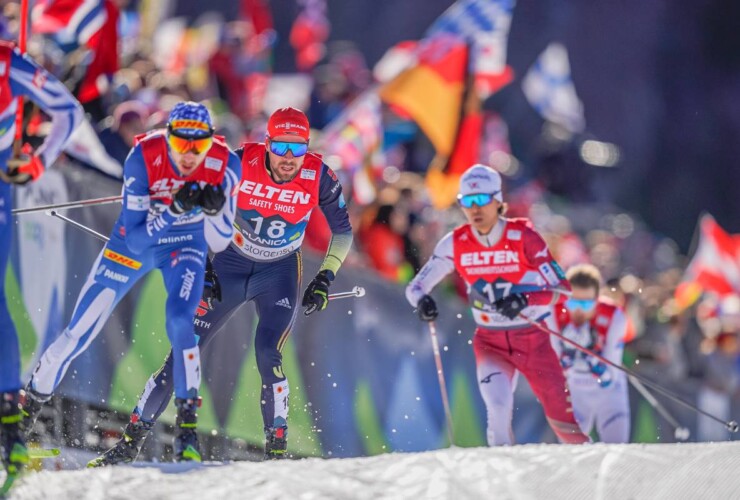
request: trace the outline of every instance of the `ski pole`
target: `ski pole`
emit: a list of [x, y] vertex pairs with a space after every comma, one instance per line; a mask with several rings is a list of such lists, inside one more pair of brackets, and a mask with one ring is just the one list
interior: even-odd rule
[[116, 203], [122, 202], [123, 197], [120, 195], [114, 196], [83, 200], [52, 205], [47, 205], [34, 207], [22, 208], [12, 210], [12, 214], [15, 215], [39, 212], [46, 212], [50, 210], [55, 210], [77, 208]]
[[520, 312], [519, 317], [531, 325], [565, 342], [586, 354], [592, 356], [600, 361], [633, 377], [670, 399], [725, 426], [731, 433], [737, 433], [740, 427], [735, 420], [726, 421], [709, 413], [686, 401], [671, 391], [625, 367], [616, 364], [604, 357], [583, 346], [559, 333], [544, 326], [521, 313]]
[[437, 373], [446, 420], [448, 437], [451, 446], [454, 446], [453, 421], [449, 403], [448, 394], [439, 348], [435, 322], [433, 321], [429, 321], [429, 330], [432, 342], [434, 356]]
[[355, 286], [351, 291], [341, 292], [336, 293], [328, 295], [327, 299], [332, 300], [355, 297], [359, 298], [365, 296], [365, 289], [360, 286]]
[[639, 380], [630, 375], [628, 378], [630, 382], [633, 386], [644, 398], [674, 429], [674, 437], [680, 441], [686, 441], [690, 436], [690, 431], [688, 428], [681, 426], [678, 422], [654, 396], [649, 391]]
[[92, 229], [87, 227], [82, 224], [60, 214], [54, 210], [49, 210], [48, 215], [58, 218], [66, 222], [88, 234], [89, 234], [106, 243], [109, 241], [109, 238], [97, 232]]

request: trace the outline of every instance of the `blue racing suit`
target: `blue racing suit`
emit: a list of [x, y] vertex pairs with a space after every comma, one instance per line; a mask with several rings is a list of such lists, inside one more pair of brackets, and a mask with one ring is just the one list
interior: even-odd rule
[[[213, 266], [221, 288], [222, 302], [201, 300], [194, 322], [201, 346], [206, 345], [239, 307], [249, 301], [254, 301], [259, 319], [255, 336], [255, 351], [258, 368], [262, 381], [261, 406], [265, 430], [287, 426], [289, 385], [282, 368], [282, 350], [289, 336], [298, 310], [302, 271], [301, 246], [311, 211], [318, 205], [326, 217], [333, 235], [332, 241], [321, 269], [337, 272], [349, 249], [352, 239], [351, 227], [340, 183], [331, 169], [316, 155], [309, 153], [295, 179], [282, 183], [274, 182], [269, 173], [269, 161], [263, 144], [247, 144], [235, 151], [242, 159], [243, 170], [238, 199], [238, 211], [231, 245], [213, 258]], [[171, 352], [162, 368], [149, 379], [131, 418], [155, 421], [166, 407], [172, 395], [173, 356]]]
[[[80, 294], [69, 325], [42, 355], [30, 382], [31, 389], [42, 395], [51, 394], [61, 381], [70, 364], [95, 338], [119, 301], [141, 277], [157, 267], [162, 273], [167, 294], [166, 309], [166, 331], [176, 356], [174, 362], [174, 382], [177, 398], [196, 398], [200, 382], [200, 356], [192, 322], [202, 291], [208, 246], [214, 251], [220, 251], [228, 244], [232, 234], [236, 202], [233, 194], [242, 172], [239, 158], [221, 141], [217, 139], [196, 171], [188, 177], [179, 176], [172, 159], [162, 131], [149, 135], [133, 148], [124, 165], [124, 195], [122, 211], [105, 246], [96, 260]], [[171, 211], [172, 193], [188, 181], [221, 185], [225, 193], [231, 194], [218, 214], [206, 217], [199, 207], [178, 216]]]
[[[51, 129], [44, 142], [35, 153], [40, 156], [44, 165], [49, 166], [54, 162], [74, 130], [83, 118], [81, 107], [64, 85], [26, 56], [22, 55], [7, 42], [0, 42], [0, 169], [7, 173], [7, 161], [11, 158], [15, 133], [15, 121], [18, 95], [30, 98], [52, 119]], [[12, 237], [12, 186], [0, 179], [0, 393], [16, 391], [21, 388], [19, 344], [16, 331], [7, 307], [4, 284]]]

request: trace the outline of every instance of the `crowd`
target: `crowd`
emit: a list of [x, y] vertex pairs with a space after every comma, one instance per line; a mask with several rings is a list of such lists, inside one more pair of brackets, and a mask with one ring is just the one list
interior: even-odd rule
[[[688, 260], [672, 241], [650, 231], [637, 216], [597, 204], [574, 203], [549, 193], [538, 180], [514, 164], [508, 152], [493, 149], [489, 156], [493, 165], [502, 167], [509, 216], [530, 217], [563, 269], [588, 261], [597, 267], [606, 281], [603, 292], [626, 310], [628, 321], [625, 355], [626, 365], [692, 400], [711, 412], [729, 418], [740, 404], [740, 297], [721, 301], [704, 297], [687, 306], [676, 302], [675, 294]], [[270, 50], [276, 34], [268, 32], [255, 33], [248, 22], [219, 23], [218, 35], [205, 37], [206, 30], [181, 31], [181, 44], [169, 52], [136, 42], [145, 26], [125, 0], [118, 1], [122, 17], [129, 25], [121, 33], [120, 68], [108, 75], [107, 91], [83, 106], [102, 146], [114, 164], [122, 165], [138, 134], [164, 124], [171, 108], [181, 100], [205, 101], [211, 109], [217, 133], [225, 136], [228, 144], [235, 146], [246, 140], [263, 140], [268, 116], [262, 110], [270, 77]], [[386, 132], [385, 164], [371, 172], [375, 193], [372, 203], [349, 202], [348, 208], [356, 239], [346, 265], [370, 265], [382, 278], [406, 285], [429, 258], [441, 236], [464, 220], [456, 206], [442, 211], [433, 206], [423, 176], [433, 156], [432, 147], [412, 122], [392, 115]], [[349, 43], [330, 43], [325, 58], [304, 76], [311, 81], [310, 90], [303, 98], [312, 128], [319, 130], [336, 118], [347, 105], [373, 83], [372, 74], [360, 52]], [[62, 57], [50, 41], [34, 35], [28, 52], [74, 89], [75, 64], [84, 59], [84, 51]], [[312, 219], [305, 245], [323, 253], [330, 235], [318, 217]], [[3, 2], [3, 36], [12, 37], [18, 22], [17, 2]], [[727, 439], [731, 437], [722, 428], [698, 419], [697, 440]], [[44, 135], [43, 119], [37, 111], [31, 113], [29, 134]], [[450, 278], [443, 293], [461, 296], [466, 291], [462, 280]], [[491, 124], [483, 144], [496, 144], [501, 130]], [[657, 439], [672, 440], [672, 430], [664, 421]], [[694, 418], [681, 407], [668, 402], [671, 411], [688, 419]], [[83, 155], [74, 158], [80, 163], [93, 162]], [[495, 125], [496, 116], [487, 117]]]

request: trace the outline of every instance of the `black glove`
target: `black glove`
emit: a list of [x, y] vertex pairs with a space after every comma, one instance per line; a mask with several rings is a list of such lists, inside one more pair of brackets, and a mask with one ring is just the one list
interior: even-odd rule
[[495, 302], [494, 306], [497, 311], [506, 317], [511, 320], [515, 319], [528, 305], [528, 300], [526, 295], [522, 294], [511, 294]]
[[201, 190], [199, 184], [196, 182], [191, 181], [186, 183], [174, 194], [172, 203], [169, 208], [174, 215], [180, 215], [193, 209], [198, 205], [201, 195]]
[[211, 259], [207, 257], [206, 264], [206, 269], [204, 281], [204, 288], [202, 298], [204, 300], [208, 303], [209, 309], [211, 309], [213, 300], [220, 302], [222, 301], [221, 288], [217, 275], [212, 265]]
[[318, 310], [321, 311], [327, 307], [328, 301], [328, 295], [329, 287], [334, 277], [332, 272], [328, 270], [323, 270], [318, 273], [305, 290], [302, 302], [302, 306], [307, 308], [303, 313], [307, 316]]
[[429, 295], [422, 296], [417, 305], [417, 311], [419, 318], [423, 321], [430, 322], [437, 318], [439, 312], [436, 304], [433, 298]]
[[204, 213], [210, 216], [215, 215], [219, 212], [226, 202], [226, 197], [221, 185], [215, 185], [207, 184], [201, 191], [199, 203]]

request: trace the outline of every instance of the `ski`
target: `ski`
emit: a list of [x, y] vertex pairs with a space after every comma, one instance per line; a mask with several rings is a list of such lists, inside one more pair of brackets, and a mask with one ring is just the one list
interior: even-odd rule
[[32, 459], [37, 459], [52, 458], [60, 455], [61, 452], [59, 448], [50, 448], [46, 449], [42, 448], [29, 448], [28, 451], [29, 457]]
[[19, 474], [17, 473], [10, 473], [8, 472], [2, 486], [0, 486], [0, 498], [4, 498], [10, 490], [13, 485]]

